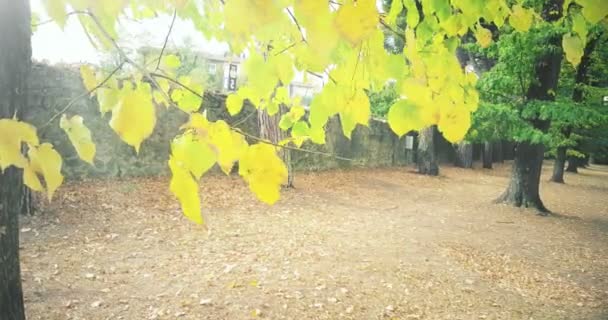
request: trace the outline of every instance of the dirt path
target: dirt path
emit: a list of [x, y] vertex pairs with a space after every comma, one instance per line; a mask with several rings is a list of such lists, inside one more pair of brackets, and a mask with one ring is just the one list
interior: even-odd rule
[[[566, 175], [567, 186], [543, 182], [542, 195], [546, 205], [559, 215], [545, 219], [526, 211], [490, 203], [506, 187], [508, 170], [506, 165], [493, 170], [443, 168], [440, 178], [424, 177], [399, 169], [340, 171], [297, 175], [297, 189], [287, 192], [277, 205], [270, 207], [257, 202], [238, 178], [207, 177], [201, 191], [212, 230], [210, 234], [185, 221], [162, 178], [74, 184], [64, 188], [46, 214], [23, 223], [22, 262], [28, 319], [475, 319], [608, 319], [608, 167], [593, 166], [577, 175]], [[548, 181], [550, 166], [546, 166], [543, 181]]]

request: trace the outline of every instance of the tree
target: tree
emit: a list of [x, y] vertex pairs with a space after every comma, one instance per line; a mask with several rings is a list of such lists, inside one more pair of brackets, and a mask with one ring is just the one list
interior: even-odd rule
[[439, 171], [436, 148], [436, 136], [438, 133], [435, 125], [421, 129], [419, 133], [419, 139], [416, 158], [418, 173], [428, 175], [435, 176], [439, 175]]
[[[22, 108], [26, 106], [27, 78], [31, 66], [30, 19], [30, 10], [28, 1], [1, 0], [0, 5], [0, 64], [0, 123], [6, 124], [14, 115], [19, 115]], [[7, 167], [8, 154], [0, 152], [0, 166], [2, 170], [0, 174], [0, 319], [13, 320], [25, 319], [20, 273], [19, 250], [19, 238], [18, 217], [21, 212], [23, 203], [22, 172], [16, 167]], [[0, 140], [4, 140], [13, 135], [5, 126], [0, 126]], [[21, 158], [21, 147], [18, 143], [17, 154], [12, 154], [17, 158]]]
[[[564, 119], [567, 121], [561, 121], [561, 127], [559, 131], [563, 137], [556, 148], [555, 154], [555, 161], [552, 176], [550, 180], [557, 183], [564, 183], [564, 168], [567, 157], [567, 153], [571, 135], [573, 130], [578, 127], [578, 128], [586, 126], [597, 117], [586, 115], [576, 114], [574, 119]], [[572, 101], [574, 105], [579, 105], [584, 102], [584, 92], [585, 87], [589, 82], [588, 71], [591, 64], [591, 56], [595, 49], [603, 34], [603, 30], [598, 30], [589, 35], [588, 40], [584, 48], [580, 63], [574, 73], [574, 84], [572, 90]], [[577, 157], [571, 155], [569, 159], [569, 172], [576, 172]], [[578, 108], [585, 108], [585, 106], [581, 106]]]
[[[378, 91], [390, 81], [394, 81], [400, 97], [390, 108], [387, 117], [390, 126], [399, 137], [410, 131], [429, 127], [436, 128], [448, 141], [457, 142], [463, 139], [471, 124], [471, 113], [478, 108], [479, 94], [476, 88], [477, 77], [463, 72], [455, 53], [462, 35], [473, 29], [477, 41], [484, 47], [492, 42], [491, 31], [479, 23], [488, 20], [527, 36], [537, 14], [534, 8], [504, 0], [495, 0], [488, 6], [482, 1], [393, 1], [388, 13], [378, 11], [375, 0], [347, 0], [338, 2], [322, 0], [253, 1], [245, 0], [201, 1], [153, 1], [43, 0], [51, 19], [63, 27], [68, 17], [77, 17], [95, 46], [104, 50], [115, 50], [120, 60], [117, 67], [110, 72], [83, 65], [81, 72], [88, 95], [96, 96], [102, 113], [111, 113], [110, 127], [138, 153], [143, 140], [151, 135], [157, 122], [154, 104], [161, 104], [190, 116], [180, 134], [171, 141], [171, 153], [168, 165], [172, 173], [170, 189], [180, 203], [184, 215], [196, 223], [203, 223], [198, 185], [202, 176], [216, 164], [228, 175], [238, 160], [238, 173], [261, 201], [272, 204], [279, 200], [281, 187], [288, 180], [288, 169], [277, 153], [277, 147], [299, 150], [304, 140], [325, 143], [324, 127], [330, 117], [338, 114], [344, 135], [349, 138], [357, 125], [367, 125], [371, 114], [368, 92]], [[249, 53], [244, 65], [248, 78], [246, 84], [227, 97], [226, 106], [231, 115], [239, 113], [245, 101], [273, 116], [284, 106], [290, 110], [282, 115], [278, 126], [289, 133], [289, 137], [277, 143], [245, 133], [224, 121], [209, 121], [201, 102], [206, 93], [203, 84], [190, 75], [175, 77], [181, 61], [175, 57], [159, 54], [157, 65], [142, 64], [117, 42], [120, 18], [145, 19], [158, 14], [169, 14], [191, 22], [206, 37], [229, 42], [232, 54]], [[0, 135], [0, 164], [13, 179], [8, 181], [13, 190], [20, 189], [20, 174], [29, 189], [46, 193], [49, 200], [64, 179], [61, 174], [62, 158], [49, 142], [39, 142], [35, 127], [21, 121], [17, 117], [0, 121], [0, 132], [12, 132]], [[540, 171], [538, 142], [519, 142], [513, 187], [504, 199], [538, 206], [538, 184], [534, 193], [534, 176]], [[535, 74], [538, 81], [531, 82], [526, 97], [530, 100], [550, 101], [561, 57], [560, 36], [556, 34], [549, 37], [556, 49], [542, 54]], [[84, 118], [70, 114], [70, 103], [46, 123], [64, 129], [82, 160], [92, 164], [96, 151]], [[312, 100], [308, 119], [298, 99], [287, 96], [285, 87], [294, 77], [295, 71], [326, 79], [323, 90]], [[27, 20], [27, 5], [4, 0], [2, 24], [13, 21], [17, 36], [30, 30], [16, 18]], [[576, 0], [585, 19], [596, 25], [608, 15], [608, 9], [596, 0]], [[402, 54], [395, 54], [385, 49], [387, 29], [406, 44]], [[561, 15], [561, 2], [552, 1], [541, 14], [546, 21], [553, 22]], [[7, 57], [29, 58], [29, 50], [2, 44]], [[403, 30], [395, 29], [396, 19], [403, 13], [408, 27]], [[3, 265], [0, 274], [16, 275], [13, 265]], [[16, 225], [12, 219], [5, 233], [16, 237]], [[6, 204], [13, 204], [20, 194], [6, 194]], [[531, 122], [542, 131], [546, 124], [541, 118]], [[7, 44], [22, 38], [9, 33]], [[0, 78], [16, 76], [3, 69]], [[12, 94], [23, 92], [11, 87]], [[572, 52], [570, 42], [564, 45]], [[28, 156], [21, 155], [24, 147]]]

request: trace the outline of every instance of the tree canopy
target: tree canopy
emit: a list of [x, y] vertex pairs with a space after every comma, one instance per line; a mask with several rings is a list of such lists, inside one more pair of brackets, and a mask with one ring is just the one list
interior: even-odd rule
[[[479, 95], [476, 75], [465, 73], [455, 54], [463, 35], [471, 33], [481, 47], [493, 47], [492, 27], [508, 30], [510, 35], [501, 36], [501, 42], [513, 41], [513, 45], [496, 48], [496, 54], [510, 59], [504, 66], [526, 68], [530, 65], [518, 49], [526, 39], [534, 39], [541, 32], [557, 28], [565, 34], [562, 46], [569, 62], [576, 66], [580, 61], [590, 26], [599, 25], [605, 28], [608, 5], [604, 0], [568, 0], [563, 3], [564, 16], [549, 23], [540, 18], [542, 7], [539, 1], [475, 0], [415, 0], [393, 1], [387, 12], [378, 7], [375, 0], [278, 0], [161, 1], [157, 0], [104, 1], [92, 0], [43, 0], [48, 14], [59, 26], [64, 26], [69, 16], [76, 16], [94, 45], [101, 50], [117, 50], [121, 60], [118, 68], [109, 72], [84, 65], [81, 71], [86, 90], [98, 99], [101, 113], [111, 112], [110, 125], [123, 141], [138, 151], [143, 140], [150, 136], [156, 125], [155, 103], [189, 114], [190, 120], [184, 124], [182, 133], [172, 141], [169, 165], [173, 175], [170, 188], [180, 202], [186, 216], [197, 223], [203, 223], [197, 186], [202, 176], [216, 163], [229, 174], [235, 162], [239, 161], [239, 173], [260, 200], [272, 204], [279, 199], [280, 188], [287, 175], [285, 165], [276, 153], [276, 145], [244, 133], [221, 120], [214, 122], [207, 120], [202, 103], [206, 87], [194, 76], [179, 74], [181, 62], [177, 55], [160, 53], [154, 61], [141, 63], [123, 51], [116, 41], [120, 31], [120, 18], [145, 19], [162, 13], [191, 21], [203, 36], [227, 42], [234, 54], [247, 53], [244, 67], [248, 82], [227, 97], [226, 106], [231, 115], [239, 113], [245, 100], [270, 114], [278, 113], [280, 104], [288, 107], [280, 128], [291, 131], [291, 136], [278, 145], [301, 144], [305, 139], [324, 144], [324, 127], [330, 116], [339, 115], [344, 135], [349, 138], [356, 125], [367, 125], [371, 114], [368, 92], [380, 91], [390, 81], [394, 82], [398, 98], [388, 111], [388, 123], [398, 136], [435, 124], [447, 140], [455, 142], [463, 139], [471, 124], [471, 113], [478, 109]], [[12, 166], [23, 168], [24, 183], [33, 190], [46, 192], [50, 199], [62, 182], [61, 157], [49, 142], [39, 142], [35, 127], [16, 119], [1, 119], [0, 124], [0, 165], [2, 169]], [[60, 125], [65, 130], [81, 158], [89, 163], [96, 155], [85, 120], [77, 115], [65, 117], [69, 104], [61, 113]], [[297, 72], [326, 79], [323, 90], [312, 100], [309, 117], [305, 119], [300, 97], [288, 97], [286, 86]], [[387, 32], [405, 42], [402, 54], [385, 48]], [[405, 16], [406, 29], [397, 28], [398, 16]], [[505, 86], [518, 86], [510, 79], [501, 79]], [[27, 144], [27, 155], [21, 155], [21, 144]], [[523, 77], [522, 82], [534, 81]]]

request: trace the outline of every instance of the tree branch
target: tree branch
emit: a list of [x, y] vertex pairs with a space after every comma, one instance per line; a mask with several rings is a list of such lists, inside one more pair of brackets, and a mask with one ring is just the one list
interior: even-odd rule
[[176, 18], [177, 12], [178, 11], [174, 10], [172, 21], [170, 25], [169, 29], [166, 35], [157, 63], [156, 70], [159, 70], [161, 61], [168, 42], [168, 40], [171, 34]]
[[403, 40], [405, 40], [405, 36], [401, 33], [394, 29], [389, 25], [382, 19], [380, 17], [379, 21], [381, 25], [385, 27], [385, 28], [393, 33], [397, 36], [401, 38]]
[[347, 158], [343, 157], [330, 153], [323, 152], [300, 148], [287, 146], [288, 145], [281, 145], [261, 138], [247, 133], [237, 128], [233, 128], [234, 131], [242, 135], [247, 138], [266, 144], [285, 149], [289, 150], [302, 152], [306, 153], [332, 157], [339, 160], [350, 161], [354, 161], [354, 159]]
[[76, 102], [80, 99], [84, 97], [88, 96], [93, 92], [100, 88], [111, 79], [112, 76], [122, 68], [125, 62], [123, 61], [102, 81], [90, 90], [81, 94], [74, 98], [63, 108], [58, 112], [53, 115], [47, 122], [40, 127], [40, 130], [50, 125], [56, 118], [64, 113]]
[[288, 7], [286, 10], [293, 21], [296, 25], [301, 35], [302, 41], [306, 43], [307, 43], [307, 41], [305, 37], [302, 29], [298, 21], [295, 16]]

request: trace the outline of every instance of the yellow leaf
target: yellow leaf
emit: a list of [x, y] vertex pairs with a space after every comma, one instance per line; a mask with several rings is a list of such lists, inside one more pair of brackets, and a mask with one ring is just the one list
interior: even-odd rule
[[115, 132], [128, 144], [134, 147], [138, 153], [141, 142], [152, 134], [156, 121], [155, 109], [152, 98], [149, 84], [141, 83], [138, 88], [127, 93], [123, 98], [119, 105], [113, 110], [110, 125]]
[[209, 131], [209, 142], [217, 149], [217, 162], [224, 173], [229, 175], [235, 161], [239, 160], [247, 144], [243, 137], [239, 134], [231, 130], [227, 123], [222, 120], [210, 124]]
[[38, 145], [39, 143], [35, 127], [27, 123], [12, 119], [0, 119], [0, 170], [3, 170], [12, 165], [23, 169], [27, 164], [27, 159], [23, 156], [21, 148], [24, 142], [34, 146]]
[[562, 43], [563, 48], [566, 55], [566, 59], [571, 63], [572, 63], [574, 67], [578, 66], [584, 53], [584, 46], [582, 41], [579, 36], [570, 34], [568, 34], [563, 36]]
[[592, 24], [596, 24], [600, 22], [600, 21], [608, 16], [608, 3], [604, 0], [577, 0], [576, 2], [583, 6], [582, 13], [586, 20]]
[[408, 100], [399, 100], [390, 107], [387, 118], [389, 125], [394, 132], [400, 137], [412, 130], [418, 131], [423, 128], [425, 124], [421, 116], [421, 111], [417, 105]]
[[572, 30], [577, 33], [583, 42], [584, 43], [586, 43], [586, 39], [588, 31], [585, 19], [581, 14], [577, 13], [572, 18]]
[[521, 32], [525, 32], [529, 30], [532, 24], [533, 20], [533, 10], [524, 8], [520, 5], [515, 5], [511, 8], [512, 12], [509, 18], [509, 22], [512, 27], [516, 30]]
[[394, 25], [398, 16], [403, 10], [403, 1], [399, 0], [395, 1], [392, 1], [390, 9], [388, 14], [386, 18], [386, 23], [390, 25]]
[[492, 35], [491, 31], [485, 28], [480, 25], [478, 25], [475, 32], [475, 36], [478, 42], [482, 48], [487, 48], [492, 42]]
[[344, 135], [350, 139], [352, 131], [354, 130], [357, 124], [368, 125], [369, 119], [371, 115], [369, 99], [363, 90], [357, 90], [344, 104], [343, 108], [339, 112]]
[[66, 8], [66, 4], [65, 0], [44, 0], [43, 3], [48, 15], [52, 19], [63, 29], [66, 23], [67, 19]]
[[178, 56], [171, 54], [170, 55], [166, 55], [162, 57], [161, 65], [165, 68], [171, 69], [175, 69], [179, 67], [181, 64], [181, 62]]
[[438, 128], [442, 133], [445, 138], [449, 141], [455, 143], [460, 141], [464, 138], [470, 127], [471, 122], [471, 118], [470, 113], [467, 108], [461, 107], [453, 107], [447, 111], [442, 110], [441, 117], [438, 123]]
[[82, 116], [75, 115], [70, 120], [64, 114], [61, 118], [60, 122], [60, 126], [67, 134], [72, 144], [75, 148], [80, 158], [85, 161], [93, 165], [93, 161], [96, 153], [96, 147], [92, 140], [90, 130], [84, 125]]
[[233, 93], [229, 95], [228, 96], [226, 100], [226, 106], [229, 113], [229, 114], [233, 116], [237, 114], [242, 110], [243, 104], [243, 98], [238, 95], [234, 93]]
[[31, 166], [28, 165], [24, 167], [23, 172], [23, 178], [24, 184], [34, 191], [40, 192], [44, 192], [44, 188], [41, 183], [36, 173], [31, 167]]
[[170, 183], [170, 190], [177, 198], [181, 205], [182, 210], [185, 216], [192, 221], [198, 224], [203, 224], [204, 222], [201, 211], [199, 192], [199, 188], [197, 183], [189, 172], [185, 168], [181, 167], [175, 159], [171, 157], [168, 162], [170, 168], [172, 173], [172, 177]]
[[191, 133], [187, 133], [179, 136], [174, 139], [171, 144], [171, 154], [173, 159], [183, 168], [189, 171], [198, 179], [214, 165], [216, 161], [216, 154], [203, 139]]
[[121, 90], [117, 89], [107, 88], [101, 88], [96, 91], [97, 93], [97, 98], [99, 105], [99, 110], [103, 116], [106, 112], [112, 111], [116, 107], [117, 107], [120, 101]]
[[379, 20], [379, 15], [376, 6], [376, 0], [359, 0], [357, 1], [351, 1], [339, 7], [335, 21], [336, 27], [339, 32], [346, 40], [350, 42], [352, 46], [356, 46], [368, 37], [377, 27]]
[[239, 173], [248, 184], [251, 191], [262, 201], [269, 204], [274, 204], [280, 197], [280, 193], [281, 185], [287, 182], [287, 169], [284, 163], [277, 155], [275, 147], [267, 144], [259, 143], [247, 148], [239, 163]]
[[[34, 172], [43, 176], [48, 198], [50, 201], [55, 191], [63, 182], [63, 177], [61, 173], [62, 162], [62, 158], [53, 147], [50, 143], [44, 143], [37, 147], [32, 146], [27, 153], [30, 160], [30, 170], [33, 170]], [[32, 185], [29, 187], [37, 187], [33, 181], [29, 180], [27, 181]]]
[[[80, 70], [81, 76], [85, 87], [87, 91], [91, 91], [92, 90], [98, 85], [95, 72], [93, 68], [91, 66], [87, 65], [81, 65]], [[91, 92], [91, 95], [94, 95], [94, 92]]]

